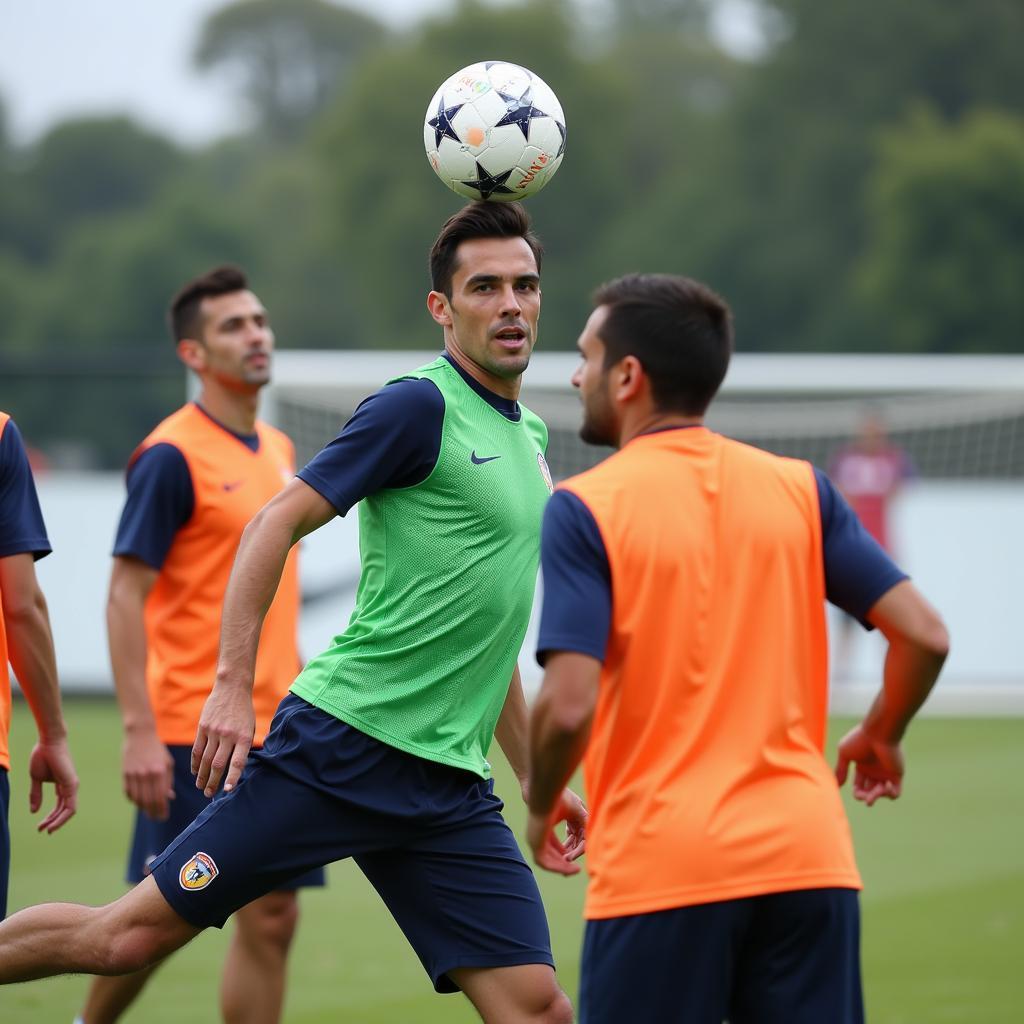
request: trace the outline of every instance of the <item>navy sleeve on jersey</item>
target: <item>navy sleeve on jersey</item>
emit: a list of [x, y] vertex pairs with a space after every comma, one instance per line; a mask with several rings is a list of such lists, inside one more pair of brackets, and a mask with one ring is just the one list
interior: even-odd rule
[[828, 600], [862, 622], [866, 629], [873, 628], [864, 618], [874, 603], [896, 584], [907, 578], [864, 527], [852, 509], [825, 473], [815, 467], [821, 517], [826, 590]]
[[191, 477], [185, 457], [175, 445], [160, 442], [145, 450], [130, 467], [127, 478], [127, 496], [118, 527], [113, 552], [114, 556], [136, 557], [157, 571], [161, 569], [178, 531], [191, 517], [194, 509], [194, 492]]
[[554, 493], [546, 506], [542, 525], [541, 554], [544, 597], [539, 629], [537, 659], [542, 665], [549, 651], [567, 651], [586, 654], [603, 661], [611, 625], [612, 607], [611, 572], [604, 543], [593, 515], [581, 499], [573, 493], [561, 490]]
[[0, 557], [30, 553], [38, 560], [52, 550], [48, 539], [27, 455], [20, 432], [13, 420], [8, 420], [0, 439]]
[[322, 449], [297, 475], [324, 497], [343, 517], [360, 499], [384, 489], [413, 486], [425, 480], [434, 469], [440, 450], [445, 405], [443, 397], [435, 384], [427, 378], [403, 378], [382, 388], [363, 401], [337, 437]]

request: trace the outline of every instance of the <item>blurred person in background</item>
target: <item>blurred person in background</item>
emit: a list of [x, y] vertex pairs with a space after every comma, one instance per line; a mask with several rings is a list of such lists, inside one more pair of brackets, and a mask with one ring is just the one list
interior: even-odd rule
[[51, 552], [26, 450], [16, 425], [6, 413], [0, 411], [0, 921], [6, 916], [10, 859], [10, 838], [8, 829], [10, 753], [8, 743], [11, 713], [11, 687], [9, 664], [14, 670], [20, 687], [29, 704], [37, 726], [38, 740], [29, 758], [30, 810], [35, 814], [43, 803], [43, 783], [54, 783], [57, 804], [36, 827], [50, 834], [62, 827], [76, 812], [78, 780], [67, 742], [67, 731], [62, 711], [54, 648], [46, 602], [36, 576], [34, 562]]
[[[858, 518], [870, 534], [888, 554], [894, 555], [890, 522], [892, 502], [907, 481], [916, 474], [908, 453], [889, 439], [885, 422], [880, 411], [870, 408], [863, 413], [856, 437], [832, 456], [828, 469], [829, 475]], [[849, 677], [856, 623], [852, 616], [840, 613], [834, 655], [834, 677], [838, 680]]]
[[[202, 707], [213, 686], [222, 600], [239, 539], [247, 523], [294, 475], [294, 450], [287, 436], [257, 419], [259, 392], [270, 381], [274, 338], [267, 313], [238, 267], [219, 267], [185, 284], [171, 302], [169, 320], [179, 359], [199, 378], [199, 396], [159, 424], [135, 449], [127, 469], [127, 494], [115, 541], [107, 611], [110, 656], [124, 730], [123, 773], [124, 791], [137, 809], [126, 880], [136, 884], [149, 874], [150, 863], [209, 803], [190, 773], [190, 754]], [[323, 872], [298, 878], [238, 910], [222, 976], [221, 1013], [228, 1024], [274, 1024], [282, 1018], [287, 958], [299, 915], [296, 888], [323, 884]], [[299, 600], [295, 554], [288, 559], [259, 644], [254, 690], [256, 746], [264, 741], [273, 714], [300, 666], [296, 638]], [[108, 1024], [119, 1019], [156, 970], [156, 965], [133, 974], [94, 979], [78, 1021], [84, 1024]]]
[[[545, 679], [532, 713], [528, 841], [538, 865], [566, 875], [580, 870], [549, 839], [559, 794], [582, 758], [591, 810], [580, 1009], [582, 1024], [704, 1024], [771, 1022], [799, 1024], [861, 1024], [858, 873], [839, 789], [853, 764], [853, 796], [867, 803], [900, 796], [903, 772], [902, 735], [937, 679], [949, 642], [942, 620], [858, 521], [826, 475], [801, 460], [781, 458], [708, 431], [702, 420], [726, 373], [732, 350], [732, 320], [726, 303], [697, 281], [666, 275], [634, 275], [603, 286], [579, 341], [582, 362], [572, 378], [583, 403], [582, 440], [620, 449], [599, 465], [559, 485], [545, 511], [541, 555], [545, 593], [537, 648]], [[881, 630], [889, 644], [882, 688], [863, 722], [840, 741], [835, 774], [824, 758], [828, 707], [826, 598]]]

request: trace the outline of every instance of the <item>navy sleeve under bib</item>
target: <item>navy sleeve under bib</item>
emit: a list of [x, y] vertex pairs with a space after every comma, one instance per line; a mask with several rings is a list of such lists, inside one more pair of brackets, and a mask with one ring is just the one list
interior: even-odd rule
[[185, 457], [174, 444], [158, 443], [142, 452], [130, 467], [127, 476], [127, 496], [118, 526], [113, 551], [114, 556], [135, 557], [157, 571], [162, 568], [177, 533], [192, 516], [194, 508], [194, 491], [190, 472]]
[[52, 551], [46, 531], [28, 458], [20, 432], [13, 420], [8, 419], [0, 439], [0, 557], [31, 553], [36, 560]]

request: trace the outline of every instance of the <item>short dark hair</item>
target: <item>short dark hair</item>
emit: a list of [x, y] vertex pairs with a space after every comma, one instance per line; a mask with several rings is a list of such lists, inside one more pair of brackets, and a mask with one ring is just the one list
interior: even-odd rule
[[608, 306], [608, 314], [598, 334], [606, 347], [604, 365], [607, 369], [628, 355], [636, 356], [650, 380], [655, 407], [661, 412], [677, 412], [692, 416], [702, 416], [724, 380], [733, 348], [732, 315], [726, 303], [708, 287], [687, 277], [662, 274], [632, 274], [599, 286], [593, 297], [595, 307]]
[[200, 309], [203, 299], [245, 290], [249, 287], [246, 275], [239, 267], [232, 265], [221, 265], [185, 283], [172, 298], [168, 313], [168, 320], [171, 333], [175, 342], [188, 338], [197, 338], [202, 328]]
[[446, 221], [430, 250], [429, 260], [432, 288], [451, 298], [452, 281], [456, 268], [456, 250], [462, 242], [473, 239], [521, 237], [527, 242], [533, 252], [539, 274], [543, 255], [543, 246], [532, 230], [530, 217], [519, 202], [481, 202], [469, 203]]

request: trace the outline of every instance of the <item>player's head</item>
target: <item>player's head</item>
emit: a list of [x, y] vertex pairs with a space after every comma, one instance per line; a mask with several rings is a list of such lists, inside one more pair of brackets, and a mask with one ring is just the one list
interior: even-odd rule
[[181, 360], [202, 378], [212, 378], [229, 390], [254, 392], [269, 382], [274, 338], [265, 308], [250, 289], [244, 272], [236, 266], [225, 265], [213, 269], [183, 285], [172, 299], [168, 316], [170, 328]]
[[529, 216], [519, 203], [479, 202], [468, 205], [447, 220], [429, 252], [432, 289], [428, 297], [428, 308], [434, 320], [444, 328], [446, 346], [462, 354], [490, 375], [506, 380], [518, 378], [526, 368], [535, 342], [540, 308], [540, 272], [543, 248], [531, 228]]
[[687, 277], [659, 274], [634, 274], [605, 283], [595, 293], [593, 311], [577, 344], [583, 360], [571, 380], [580, 392], [585, 411], [581, 437], [591, 444], [618, 444], [624, 409], [630, 406], [658, 415], [672, 415], [695, 420], [701, 419], [725, 377], [733, 347], [732, 317], [726, 302], [705, 286]]

